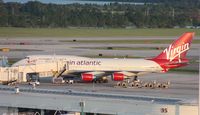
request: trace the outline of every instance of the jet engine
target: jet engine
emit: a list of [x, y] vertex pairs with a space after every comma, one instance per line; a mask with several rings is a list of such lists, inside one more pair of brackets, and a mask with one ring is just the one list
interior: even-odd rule
[[112, 76], [112, 80], [115, 81], [123, 81], [125, 79], [125, 75], [122, 73], [113, 73]]
[[81, 75], [81, 79], [84, 81], [89, 82], [93, 81], [95, 78], [96, 77], [92, 74], [86, 73], [82, 73]]

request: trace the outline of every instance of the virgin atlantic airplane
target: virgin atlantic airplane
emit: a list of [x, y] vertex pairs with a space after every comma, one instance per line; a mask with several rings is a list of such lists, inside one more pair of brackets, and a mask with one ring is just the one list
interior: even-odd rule
[[137, 86], [141, 85], [135, 81], [139, 81], [138, 76], [149, 73], [155, 73], [166, 72], [170, 69], [176, 68], [188, 65], [188, 60], [186, 57], [187, 52], [190, 48], [191, 43], [194, 36], [194, 32], [186, 32], [171, 44], [163, 51], [157, 56], [153, 58], [141, 59], [120, 59], [98, 58], [92, 58], [76, 56], [64, 55], [35, 55], [27, 56], [26, 58], [19, 61], [12, 65], [15, 66], [26, 65], [31, 64], [48, 63], [49, 61], [56, 60], [61, 60], [65, 62], [64, 71], [60, 74], [69, 75], [75, 75], [79, 77], [82, 81], [87, 82], [96, 81], [100, 81], [103, 77], [108, 76], [106, 77], [111, 76], [112, 80], [116, 81], [120, 81], [117, 85], [125, 86], [129, 85], [133, 86]]

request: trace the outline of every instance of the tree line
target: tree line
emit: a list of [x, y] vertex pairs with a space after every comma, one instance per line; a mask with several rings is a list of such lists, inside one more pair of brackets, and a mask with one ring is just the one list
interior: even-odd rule
[[[114, 28], [125, 28], [129, 27], [134, 28], [169, 28], [191, 26], [200, 26], [200, 5], [199, 0], [156, 0], [156, 3], [140, 5], [128, 4], [123, 4], [115, 3], [102, 5], [88, 4], [68, 4], [64, 5], [60, 4], [61, 5], [55, 4], [45, 4], [35, 1], [30, 2], [23, 4], [13, 2], [11, 3], [5, 3], [1, 0], [0, 1], [0, 26], [3, 27], [51, 27], [49, 28], [58, 27], [91, 27]], [[143, 3], [149, 2], [147, 0]]]

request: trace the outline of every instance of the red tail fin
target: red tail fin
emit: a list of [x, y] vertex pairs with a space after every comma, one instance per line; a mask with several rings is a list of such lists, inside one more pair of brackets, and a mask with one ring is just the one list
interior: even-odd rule
[[[163, 68], [165, 66], [166, 70], [167, 69], [183, 66], [184, 65], [180, 65], [182, 62], [182, 64], [186, 62], [184, 61], [189, 61], [186, 58], [187, 51], [189, 50], [191, 42], [192, 42], [192, 38], [194, 37], [194, 32], [188, 32], [184, 33], [181, 37], [178, 38], [180, 39], [175, 40], [172, 44], [156, 57], [151, 60], [153, 60], [160, 64]], [[168, 67], [167, 65], [168, 63]], [[169, 65], [170, 63], [170, 67]]]

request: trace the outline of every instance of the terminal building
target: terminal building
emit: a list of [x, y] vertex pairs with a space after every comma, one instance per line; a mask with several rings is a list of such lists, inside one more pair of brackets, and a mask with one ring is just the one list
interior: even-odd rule
[[79, 114], [84, 115], [198, 115], [198, 106], [196, 105], [187, 104], [178, 99], [163, 98], [153, 97], [139, 96], [123, 95], [109, 94], [92, 92], [88, 92], [68, 91], [64, 90], [42, 89], [19, 88], [17, 91], [12, 88], [8, 86], [0, 86], [0, 115], [28, 115], [23, 113], [31, 112], [38, 115], [56, 115], [61, 115], [58, 113], [66, 112], [61, 114], [64, 115], [72, 115], [70, 114], [77, 115]]

